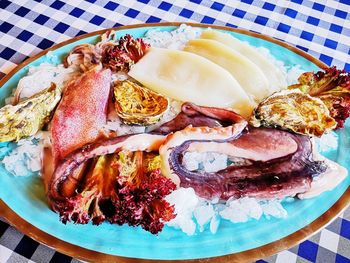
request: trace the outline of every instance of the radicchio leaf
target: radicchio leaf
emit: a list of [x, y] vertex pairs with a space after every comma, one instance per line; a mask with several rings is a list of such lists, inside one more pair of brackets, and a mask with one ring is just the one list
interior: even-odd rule
[[84, 185], [80, 191], [74, 196], [61, 201], [56, 201], [53, 207], [60, 215], [61, 221], [64, 223], [71, 221], [80, 224], [85, 224], [91, 221], [94, 224], [99, 224], [106, 221], [120, 225], [127, 224], [131, 226], [140, 226], [151, 233], [156, 234], [162, 230], [164, 223], [174, 218], [174, 208], [163, 198], [172, 192], [176, 187], [172, 181], [161, 174], [159, 166], [159, 157], [151, 153], [122, 151], [118, 153], [97, 157], [91, 166], [89, 171], [86, 176]]
[[109, 67], [113, 72], [121, 71], [128, 72], [131, 66], [135, 63], [141, 59], [141, 58], [146, 52], [150, 45], [146, 43], [140, 38], [134, 38], [128, 34], [119, 39], [118, 44], [114, 45], [108, 45], [103, 52], [103, 59], [102, 61], [105, 67]]

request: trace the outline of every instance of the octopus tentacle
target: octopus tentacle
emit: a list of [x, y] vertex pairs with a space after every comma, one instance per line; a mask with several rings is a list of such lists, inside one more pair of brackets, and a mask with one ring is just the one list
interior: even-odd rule
[[126, 135], [108, 139], [104, 138], [91, 144], [88, 144], [72, 152], [62, 161], [58, 164], [52, 176], [48, 189], [50, 199], [60, 199], [65, 198], [63, 191], [64, 187], [68, 187], [67, 184], [71, 184], [75, 182], [74, 177], [74, 172], [78, 169], [88, 160], [98, 156], [114, 153], [120, 150], [141, 151], [157, 151], [160, 145], [166, 137], [162, 135], [140, 134], [136, 134], [134, 135]]

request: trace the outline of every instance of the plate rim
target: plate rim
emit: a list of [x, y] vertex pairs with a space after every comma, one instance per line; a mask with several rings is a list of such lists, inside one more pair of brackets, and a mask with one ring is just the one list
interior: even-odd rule
[[[105, 262], [115, 261], [122, 262], [177, 262], [181, 261], [192, 262], [201, 262], [201, 259], [183, 260], [157, 260], [129, 258], [100, 252], [84, 248], [70, 243], [53, 236], [34, 226], [15, 213], [4, 201], [0, 199], [0, 214], [9, 224], [13, 226], [21, 232], [39, 242], [69, 256], [83, 260]], [[238, 262], [255, 260], [267, 257], [294, 246], [319, 231], [326, 226], [342, 212], [350, 203], [350, 185], [339, 199], [324, 213], [308, 225], [289, 235], [279, 240], [251, 249], [223, 256], [207, 258], [211, 262]], [[216, 29], [239, 33], [268, 41], [288, 49], [297, 54], [303, 57], [321, 68], [327, 68], [327, 65], [306, 52], [278, 39], [265, 35], [243, 29], [209, 24], [178, 22], [163, 22], [159, 23], [146, 23], [122, 26], [104, 29], [85, 34], [66, 40], [40, 52], [34, 56], [29, 58], [18, 65], [0, 80], [0, 88], [15, 74], [20, 70], [35, 60], [43, 56], [49, 52], [76, 41], [90, 37], [100, 35], [109, 30], [120, 31], [118, 30], [132, 29], [146, 27], [155, 27], [178, 26], [184, 24], [195, 27], [208, 28], [208, 27]]]

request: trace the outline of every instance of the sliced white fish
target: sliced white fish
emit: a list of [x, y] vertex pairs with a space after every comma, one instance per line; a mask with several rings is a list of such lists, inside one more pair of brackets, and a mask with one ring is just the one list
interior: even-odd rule
[[202, 39], [209, 39], [217, 41], [235, 50], [247, 58], [259, 67], [267, 78], [269, 82], [270, 95], [274, 92], [278, 91], [287, 87], [286, 79], [282, 71], [276, 66], [271, 62], [256, 49], [247, 43], [240, 40], [236, 38], [229, 34], [214, 30], [207, 29], [203, 31], [200, 37]]
[[224, 108], [229, 107], [233, 109], [244, 117], [250, 116], [255, 105], [232, 75], [228, 71], [207, 59], [191, 53], [177, 50], [171, 50], [159, 48], [150, 48], [146, 55], [131, 68], [128, 74], [148, 88], [163, 95], [176, 100], [193, 102], [198, 105]]

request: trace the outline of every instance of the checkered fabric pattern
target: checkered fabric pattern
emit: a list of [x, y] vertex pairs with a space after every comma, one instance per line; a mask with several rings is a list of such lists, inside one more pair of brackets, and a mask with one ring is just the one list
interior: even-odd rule
[[[40, 51], [65, 40], [85, 33], [121, 25], [167, 21], [197, 22], [241, 28], [261, 33], [287, 42], [305, 51], [329, 65], [335, 65], [350, 72], [350, 0], [304, 0], [278, 1], [242, 0], [230, 1], [218, 0], [214, 1], [206, 0], [163, 0], [112, 0], [74, 0], [70, 1], [52, 0], [18, 0], [12, 1], [0, 0], [0, 79], [18, 64], [27, 58], [36, 54]], [[298, 246], [257, 262], [277, 262], [281, 263], [296, 262], [350, 262], [350, 209], [320, 232]], [[0, 262], [77, 262], [77, 260], [61, 254], [23, 235], [5, 222], [0, 220]]]

